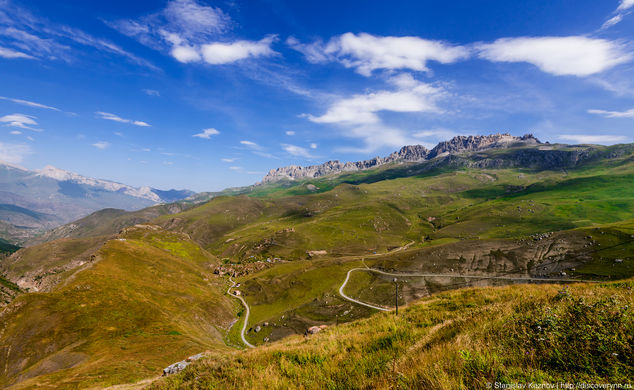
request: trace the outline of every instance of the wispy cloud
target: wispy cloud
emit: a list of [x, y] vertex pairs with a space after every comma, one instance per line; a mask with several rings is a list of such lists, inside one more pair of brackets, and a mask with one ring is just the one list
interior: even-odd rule
[[330, 61], [336, 61], [348, 68], [353, 68], [359, 73], [369, 77], [374, 70], [385, 69], [389, 70], [404, 69], [419, 71], [427, 71], [427, 61], [434, 61], [445, 63], [451, 63], [469, 57], [470, 53], [466, 47], [454, 45], [441, 41], [429, 40], [412, 36], [397, 37], [391, 36], [376, 36], [365, 33], [356, 34], [349, 33], [331, 38], [327, 44], [319, 41], [309, 44], [302, 44], [293, 37], [287, 39], [287, 44], [292, 48], [303, 53], [308, 61], [315, 63]]
[[340, 127], [339, 133], [349, 138], [361, 139], [366, 146], [359, 148], [340, 148], [341, 151], [356, 152], [371, 152], [385, 146], [401, 146], [412, 142], [413, 138], [404, 130], [391, 126], [386, 125], [379, 114], [383, 112], [410, 113], [439, 113], [443, 111], [435, 104], [446, 93], [442, 88], [421, 82], [415, 79], [408, 72], [388, 79], [390, 83], [394, 86], [394, 90], [385, 90], [354, 95], [350, 97], [341, 98], [333, 102], [324, 114], [317, 116], [309, 114], [302, 115], [314, 123], [332, 124]]
[[230, 28], [233, 23], [228, 15], [219, 8], [209, 6], [195, 0], [170, 0], [165, 8], [159, 12], [148, 15], [137, 20], [122, 20], [106, 23], [121, 33], [136, 39], [141, 43], [154, 49], [169, 53], [173, 58], [182, 63], [202, 62], [215, 65], [231, 63], [251, 57], [270, 56], [276, 54], [271, 48], [272, 42], [276, 40], [276, 35], [269, 35], [258, 41], [236, 40], [237, 41], [219, 40], [224, 32]]
[[122, 123], [132, 124], [137, 126], [146, 127], [150, 127], [151, 125], [143, 121], [127, 119], [122, 118], [119, 116], [115, 114], [104, 112], [99, 111], [95, 113], [100, 119], [102, 119], [109, 120]]
[[609, 118], [634, 118], [634, 109], [632, 109], [624, 111], [611, 111], [596, 109], [591, 109], [587, 111], [589, 112], [588, 113], [599, 115]]
[[259, 150], [263, 148], [256, 143], [251, 141], [245, 140], [241, 140], [240, 143], [241, 144], [246, 146], [252, 149], [254, 149]]
[[299, 157], [309, 158], [313, 158], [315, 156], [312, 156], [308, 150], [302, 147], [294, 145], [288, 144], [282, 144], [282, 146], [283, 150], [284, 150], [291, 155]]
[[4, 36], [7, 43], [16, 49], [6, 48], [0, 50], [0, 55], [6, 58], [37, 58], [42, 59], [71, 61], [75, 48], [70, 44], [76, 44], [95, 49], [102, 53], [111, 54], [123, 57], [133, 63], [152, 69], [157, 70], [155, 66], [143, 59], [123, 49], [117, 45], [105, 39], [92, 36], [79, 29], [64, 25], [52, 23], [46, 19], [35, 15], [26, 9], [9, 0], [4, 0], [0, 9], [0, 25], [5, 26], [0, 31], [0, 35]]
[[160, 97], [160, 92], [156, 90], [150, 89], [143, 89], [142, 91], [149, 96]]
[[30, 101], [21, 99], [12, 98], [1, 96], [0, 95], [0, 100], [10, 101], [14, 103], [26, 106], [51, 110], [56, 111], [62, 111], [57, 108], [50, 106]]
[[32, 153], [31, 147], [29, 145], [21, 144], [13, 144], [0, 142], [0, 160], [10, 163], [16, 164], [21, 163], [26, 156]]
[[379, 91], [356, 95], [338, 100], [331, 105], [325, 114], [319, 116], [305, 115], [311, 121], [317, 123], [367, 124], [375, 124], [381, 122], [378, 113], [382, 111], [403, 112], [436, 112], [440, 111], [435, 102], [442, 93], [442, 90], [429, 84], [423, 83], [416, 80], [409, 74], [402, 74], [390, 80], [397, 88], [393, 91]]
[[634, 0], [621, 0], [618, 7], [612, 14], [613, 16], [609, 19], [602, 25], [601, 29], [606, 29], [615, 25], [621, 22], [623, 18], [631, 13], [630, 9], [634, 6]]
[[559, 75], [587, 76], [602, 72], [632, 59], [632, 55], [620, 44], [614, 41], [578, 36], [570, 36], [566, 37], [535, 37], [503, 38], [490, 43], [476, 45], [480, 57], [495, 62], [526, 62], [534, 65], [544, 72]]
[[292, 136], [295, 135], [295, 131], [287, 131], [284, 133], [288, 136]]
[[0, 117], [0, 123], [4, 123], [4, 126], [8, 126], [15, 127], [36, 131], [40, 131], [42, 130], [30, 126], [37, 126], [38, 124], [35, 116], [20, 114], [16, 113]]
[[111, 144], [109, 142], [105, 141], [99, 141], [91, 145], [101, 150], [107, 149]]
[[311, 149], [317, 149], [318, 147], [319, 146], [315, 143], [311, 143], [310, 146]]
[[32, 56], [23, 52], [4, 47], [0, 47], [0, 57], [7, 59], [34, 59], [36, 58]]
[[237, 158], [222, 158], [221, 161], [227, 163], [231, 163], [237, 160]]
[[558, 136], [559, 139], [566, 141], [570, 141], [581, 144], [612, 144], [622, 142], [627, 140], [627, 137], [623, 136], [613, 135], [595, 135], [573, 134], [567, 134]]
[[196, 137], [204, 139], [210, 139], [212, 135], [217, 135], [221, 133], [217, 130], [213, 128], [207, 128], [209, 129], [205, 129], [200, 133], [194, 134], [193, 137]]

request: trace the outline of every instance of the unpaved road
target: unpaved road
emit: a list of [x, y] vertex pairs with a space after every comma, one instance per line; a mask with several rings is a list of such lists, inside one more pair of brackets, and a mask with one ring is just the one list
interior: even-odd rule
[[533, 281], [548, 282], [575, 282], [598, 283], [598, 281], [557, 278], [557, 279], [534, 278], [528, 277], [498, 276], [467, 275], [455, 274], [438, 274], [416, 273], [392, 273], [365, 267], [367, 268], [354, 268], [349, 270], [344, 281], [339, 289], [339, 294], [345, 299], [352, 302], [368, 307], [382, 311], [391, 311], [392, 309], [374, 305], [357, 300], [348, 296], [344, 293], [344, 289], [349, 279], [351, 273], [355, 271], [364, 271], [377, 273], [390, 276], [401, 277], [448, 277], [474, 279], [491, 279], [515, 281], [525, 281], [529, 282]]
[[244, 299], [240, 296], [235, 295], [231, 294], [230, 290], [237, 284], [231, 277], [229, 279], [232, 284], [227, 291], [228, 295], [234, 298], [239, 299], [245, 308], [245, 313], [244, 320], [240, 335], [243, 342], [247, 347], [251, 348], [255, 348], [255, 346], [251, 344], [246, 340], [245, 335], [246, 329], [248, 325], [248, 319], [250, 314], [250, 310], [248, 305]]

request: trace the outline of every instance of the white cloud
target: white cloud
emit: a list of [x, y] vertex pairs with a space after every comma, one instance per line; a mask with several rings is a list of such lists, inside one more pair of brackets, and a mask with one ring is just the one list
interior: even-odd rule
[[364, 146], [360, 148], [340, 148], [339, 151], [358, 152], [371, 152], [385, 146], [396, 147], [418, 142], [410, 136], [408, 131], [385, 124], [379, 114], [385, 111], [401, 113], [438, 113], [443, 111], [436, 106], [436, 101], [447, 93], [441, 88], [417, 81], [409, 74], [405, 73], [391, 78], [387, 80], [395, 87], [395, 90], [370, 92], [336, 100], [330, 105], [325, 114], [318, 116], [302, 114], [314, 123], [326, 123], [341, 126], [340, 134], [346, 137], [363, 140]]
[[590, 135], [574, 134], [569, 135], [560, 135], [558, 138], [566, 141], [570, 141], [581, 144], [612, 144], [622, 142], [627, 140], [627, 137], [623, 136], [611, 135]]
[[109, 147], [110, 145], [110, 143], [106, 141], [99, 141], [91, 145], [99, 149], [103, 150]]
[[30, 126], [37, 126], [36, 117], [28, 115], [20, 114], [13, 114], [7, 115], [0, 117], [0, 123], [4, 123], [4, 126], [8, 126], [15, 127], [37, 131], [41, 131], [40, 129], [34, 128]]
[[13, 135], [18, 135], [22, 134], [22, 132], [18, 130], [14, 130], [9, 133]]
[[288, 136], [292, 136], [295, 135], [295, 131], [287, 131], [284, 133]]
[[170, 53], [175, 59], [182, 63], [197, 62], [201, 60], [201, 57], [196, 48], [189, 46], [176, 46], [172, 48]]
[[228, 163], [229, 163], [233, 162], [237, 160], [237, 158], [222, 158], [221, 161]]
[[621, 1], [617, 9], [619, 11], [624, 11], [629, 9], [634, 6], [634, 0], [621, 0]]
[[286, 144], [282, 144], [282, 148], [288, 153], [294, 156], [302, 157], [307, 158], [312, 158], [315, 157], [311, 155], [308, 150], [302, 147], [294, 145]]
[[214, 33], [220, 33], [228, 27], [231, 21], [229, 17], [220, 9], [204, 5], [194, 0], [171, 0], [167, 5], [163, 12], [167, 25], [163, 27], [168, 31], [178, 34], [187, 38], [195, 38], [200, 36], [204, 37]]
[[588, 113], [599, 115], [609, 118], [634, 118], [634, 109], [632, 109], [624, 111], [611, 111], [595, 109], [591, 109], [587, 111], [589, 112]]
[[469, 50], [465, 47], [453, 45], [442, 41], [428, 40], [412, 36], [397, 37], [391, 36], [383, 37], [362, 33], [358, 34], [347, 33], [331, 38], [327, 44], [323, 44], [319, 41], [308, 45], [299, 43], [295, 38], [289, 38], [286, 43], [293, 48], [303, 53], [310, 62], [338, 61], [348, 68], [353, 68], [359, 73], [369, 77], [374, 70], [383, 69], [393, 70], [400, 69], [406, 69], [418, 71], [427, 71], [427, 61], [435, 61], [446, 64], [469, 57]]
[[230, 63], [250, 57], [255, 57], [270, 56], [276, 54], [270, 47], [276, 36], [270, 35], [258, 41], [250, 41], [242, 40], [229, 43], [219, 43], [219, 42], [201, 45], [201, 50], [204, 61], [210, 64], [225, 64]]
[[623, 15], [621, 14], [617, 14], [609, 19], [603, 24], [601, 28], [604, 29], [605, 29], [617, 24], [622, 21], [623, 17]]
[[634, 0], [621, 0], [619, 5], [613, 13], [614, 16], [609, 19], [602, 25], [601, 29], [605, 29], [615, 25], [622, 21], [624, 17], [630, 14], [632, 12], [628, 10], [634, 6]]
[[196, 137], [204, 139], [210, 139], [212, 135], [217, 135], [221, 133], [217, 130], [213, 128], [207, 128], [209, 129], [205, 129], [200, 133], [194, 134], [193, 137]]
[[25, 53], [8, 48], [2, 47], [0, 47], [0, 57], [8, 59], [34, 59], [36, 58], [32, 56]]
[[26, 100], [20, 99], [10, 98], [2, 96], [0, 96], [0, 100], [3, 100], [10, 101], [14, 103], [26, 106], [37, 108], [47, 109], [55, 111], [60, 111], [59, 109], [54, 107]]
[[239, 166], [230, 166], [229, 169], [236, 171], [241, 171], [243, 168]]
[[304, 115], [311, 121], [317, 123], [334, 123], [366, 125], [379, 123], [380, 119], [378, 113], [382, 111], [403, 112], [440, 112], [435, 103], [438, 98], [444, 92], [436, 87], [416, 81], [410, 74], [403, 74], [391, 79], [392, 83], [397, 87], [397, 91], [381, 91], [355, 95], [335, 101], [328, 109], [326, 113], [320, 116]]
[[168, 53], [179, 62], [188, 63], [204, 61], [209, 64], [227, 64], [251, 57], [261, 57], [276, 54], [270, 47], [276, 36], [270, 35], [258, 41], [239, 40], [231, 42], [220, 42], [218, 38], [232, 25], [231, 18], [220, 9], [209, 6], [195, 0], [170, 0], [165, 8], [159, 12], [145, 16], [137, 20], [123, 20], [106, 23], [121, 33], [134, 38], [143, 44]]
[[98, 117], [102, 119], [109, 120], [117, 122], [131, 124], [142, 127], [150, 127], [151, 125], [143, 121], [134, 120], [126, 119], [122, 118], [115, 114], [104, 112], [99, 111], [95, 113], [99, 116]]
[[143, 89], [142, 91], [148, 95], [149, 96], [160, 97], [160, 92], [156, 90], [150, 89]]
[[315, 143], [311, 143], [310, 146], [311, 149], [317, 149], [318, 145]]
[[15, 164], [21, 163], [25, 157], [31, 153], [31, 148], [29, 145], [19, 144], [11, 144], [0, 142], [0, 160], [10, 163]]
[[599, 73], [631, 59], [632, 55], [626, 52], [624, 48], [616, 42], [603, 39], [598, 39], [581, 36], [570, 36], [568, 37], [533, 37], [505, 38], [499, 39], [492, 43], [476, 45], [480, 57], [495, 62], [527, 62], [536, 66], [542, 71], [556, 75], [588, 76], [594, 74]]
[[260, 148], [260, 146], [254, 142], [246, 140], [242, 140], [241, 139], [240, 144], [244, 145], [248, 147], [255, 148]]

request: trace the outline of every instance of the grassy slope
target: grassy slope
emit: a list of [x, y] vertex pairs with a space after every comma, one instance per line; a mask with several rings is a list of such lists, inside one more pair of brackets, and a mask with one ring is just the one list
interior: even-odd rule
[[485, 389], [487, 382], [515, 383], [548, 382], [628, 383], [634, 376], [634, 323], [632, 286], [631, 281], [596, 285], [574, 285], [564, 288], [558, 285], [465, 289], [443, 293], [411, 305], [397, 317], [390, 313], [377, 314], [367, 319], [327, 329], [321, 333], [307, 338], [295, 336], [253, 351], [211, 355], [208, 359], [189, 367], [183, 373], [155, 382], [152, 389], [210, 388], [227, 389], [262, 388], [278, 389], [295, 388], [315, 389], [332, 388], [384, 388]]
[[174, 215], [159, 218], [158, 223], [169, 228], [186, 232], [204, 247], [220, 257], [247, 259], [275, 256], [291, 259], [307, 258], [307, 250], [326, 250], [332, 256], [360, 255], [401, 246], [410, 241], [422, 246], [422, 241], [519, 237], [542, 232], [570, 229], [604, 223], [610, 223], [634, 218], [634, 163], [628, 156], [596, 161], [568, 171], [535, 171], [524, 169], [461, 169], [449, 172], [437, 171], [425, 172], [422, 176], [400, 177], [389, 180], [375, 181], [387, 168], [354, 174], [356, 184], [340, 184], [328, 191], [305, 195], [288, 195], [310, 183], [322, 188], [330, 188], [325, 181], [352, 182], [351, 175], [303, 182], [289, 189], [281, 187], [264, 197], [255, 192], [250, 196], [217, 198], [202, 206]]
[[216, 259], [182, 236], [161, 231], [133, 229], [127, 233], [125, 240], [110, 240], [97, 252], [101, 260], [48, 293], [34, 293], [21, 295], [2, 314], [0, 366], [4, 368], [0, 381], [1, 386], [21, 380], [17, 388], [101, 386], [134, 381], [159, 374], [162, 368], [189, 355], [208, 349], [223, 350], [222, 336], [235, 314], [235, 303], [223, 295], [224, 283], [208, 279], [209, 267]]
[[[500, 243], [529, 239], [531, 234], [566, 229], [580, 229], [569, 234], [582, 237], [589, 234], [602, 250], [589, 250], [593, 262], [577, 269], [578, 274], [603, 277], [623, 277], [631, 274], [634, 259], [628, 224], [619, 221], [634, 219], [633, 158], [617, 155], [607, 160], [593, 160], [582, 166], [564, 171], [464, 168], [452, 170], [407, 164], [339, 176], [256, 188], [247, 195], [219, 198], [177, 214], [161, 216], [153, 222], [172, 232], [131, 229], [126, 234], [128, 241], [110, 241], [98, 254], [103, 259], [48, 294], [28, 294], [15, 301], [14, 310], [2, 314], [10, 319], [0, 344], [22, 346], [11, 362], [13, 380], [18, 372], [35, 375], [42, 367], [65, 368], [80, 360], [78, 366], [23, 382], [32, 385], [66, 380], [68, 384], [102, 384], [132, 381], [152, 375], [162, 366], [208, 348], [220, 348], [222, 332], [209, 336], [209, 323], [225, 327], [233, 317], [238, 302], [220, 297], [222, 281], [205, 280], [206, 264], [215, 262], [204, 249], [225, 260], [245, 262], [276, 256], [295, 261], [278, 263], [268, 270], [239, 278], [245, 297], [252, 307], [251, 326], [267, 321], [277, 324], [247, 337], [258, 344], [265, 337], [277, 338], [293, 333], [302, 333], [307, 324], [333, 323], [335, 314], [343, 322], [367, 316], [373, 311], [345, 302], [335, 294], [348, 269], [362, 265], [360, 257], [366, 257], [366, 264], [406, 269], [434, 249], [441, 253], [449, 247], [468, 249], [474, 241]], [[389, 290], [382, 279], [355, 275], [349, 287], [351, 294], [380, 303], [388, 302]], [[84, 225], [81, 235], [92, 235], [98, 228], [114, 232], [113, 223], [124, 217], [118, 228], [141, 222], [126, 214], [109, 219], [107, 224]], [[92, 333], [80, 324], [110, 311], [132, 314], [140, 320], [126, 321], [127, 314], [119, 314]], [[55, 362], [42, 361], [41, 345], [55, 352], [67, 348]], [[50, 328], [32, 327], [18, 318], [52, 319]], [[452, 254], [439, 259], [445, 271], [462, 261]], [[383, 253], [412, 242], [409, 250], [368, 259], [373, 252]], [[328, 255], [319, 260], [306, 260], [308, 250], [327, 250]], [[235, 325], [225, 339], [230, 345], [239, 344]], [[488, 158], [497, 158], [505, 152], [495, 151], [481, 154]], [[220, 301], [220, 314], [215, 306], [204, 306], [203, 302]], [[184, 287], [191, 303], [186, 305], [181, 296]], [[79, 339], [83, 344], [74, 347], [66, 341]], [[179, 314], [197, 317], [181, 322]], [[30, 340], [21, 340], [19, 336], [33, 333]], [[307, 184], [314, 184], [320, 190], [310, 191]], [[139, 328], [142, 334], [122, 332]], [[0, 349], [0, 368], [6, 355]], [[616, 257], [625, 259], [621, 264], [613, 263]], [[442, 291], [444, 287], [438, 284], [433, 291]], [[201, 288], [211, 282], [214, 288]]]

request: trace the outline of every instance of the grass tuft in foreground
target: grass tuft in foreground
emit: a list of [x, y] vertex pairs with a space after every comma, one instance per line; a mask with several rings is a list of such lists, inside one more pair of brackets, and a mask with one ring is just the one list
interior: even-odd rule
[[618, 283], [570, 285], [530, 285], [467, 289], [443, 293], [411, 305], [397, 317], [392, 313], [381, 313], [364, 320], [329, 328], [322, 333], [307, 338], [295, 336], [255, 350], [225, 354], [212, 354], [205, 360], [191, 366], [180, 374], [159, 380], [151, 386], [155, 389], [209, 388], [231, 389], [246, 388], [295, 388], [318, 389], [392, 388], [483, 389], [491, 382], [512, 383], [545, 382], [630, 383], [634, 375], [634, 327], [632, 281]]

